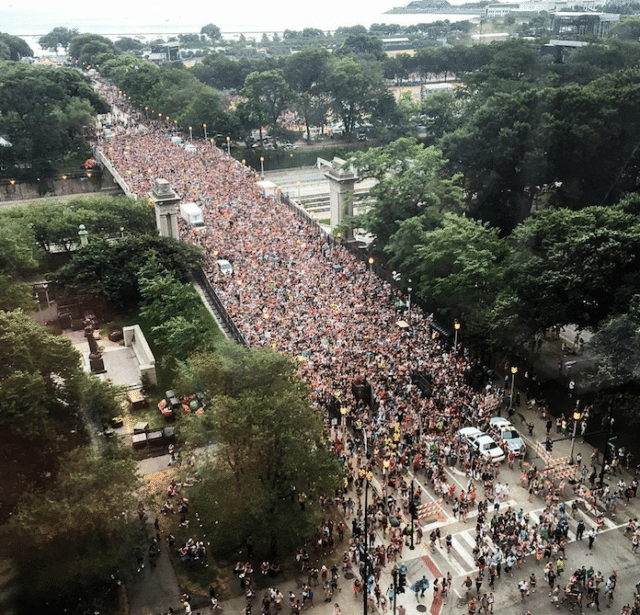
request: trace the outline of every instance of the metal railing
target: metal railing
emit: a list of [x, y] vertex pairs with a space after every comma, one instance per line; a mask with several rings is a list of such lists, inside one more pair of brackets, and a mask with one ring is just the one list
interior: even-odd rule
[[218, 316], [221, 320], [232, 338], [240, 345], [247, 346], [247, 343], [237, 326], [227, 311], [215, 289], [211, 285], [206, 275], [202, 269], [198, 268], [194, 273], [194, 277], [206, 295], [212, 306], [216, 311]]

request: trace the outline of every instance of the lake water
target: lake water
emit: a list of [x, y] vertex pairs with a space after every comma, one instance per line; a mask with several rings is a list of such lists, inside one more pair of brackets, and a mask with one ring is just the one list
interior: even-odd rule
[[[406, 3], [401, 0], [370, 0], [366, 3], [345, 3], [340, 0], [324, 0], [320, 2], [302, 4], [291, 0], [276, 0], [269, 3], [261, 0], [247, 0], [237, 3], [203, 3], [187, 0], [178, 4], [161, 0], [151, 5], [114, 0], [108, 4], [82, 7], [76, 2], [65, 0], [51, 4], [38, 0], [10, 1], [0, 0], [0, 32], [29, 37], [38, 37], [60, 26], [98, 34], [118, 36], [142, 34], [161, 36], [172, 34], [199, 32], [201, 27], [208, 23], [214, 23], [225, 33], [257, 34], [279, 32], [286, 29], [299, 30], [310, 27], [332, 32], [340, 26], [362, 25], [368, 27], [374, 23], [394, 23], [408, 25], [447, 19], [457, 21], [474, 18], [470, 15], [453, 14], [449, 15], [389, 15], [384, 12]], [[454, 0], [452, 4], [461, 4], [460, 0]]]

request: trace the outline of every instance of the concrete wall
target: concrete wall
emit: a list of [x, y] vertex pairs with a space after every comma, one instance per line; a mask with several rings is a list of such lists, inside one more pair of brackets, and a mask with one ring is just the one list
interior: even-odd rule
[[0, 202], [7, 201], [30, 200], [46, 197], [91, 193], [98, 192], [104, 188], [117, 187], [112, 181], [109, 185], [103, 186], [103, 175], [101, 171], [94, 172], [94, 176], [86, 181], [74, 178], [65, 179], [60, 178], [44, 180], [40, 182], [17, 182], [13, 184], [3, 181], [0, 185]]
[[124, 344], [132, 349], [138, 362], [141, 378], [146, 375], [152, 384], [157, 384], [157, 379], [155, 363], [155, 358], [139, 325], [136, 325], [123, 328]]

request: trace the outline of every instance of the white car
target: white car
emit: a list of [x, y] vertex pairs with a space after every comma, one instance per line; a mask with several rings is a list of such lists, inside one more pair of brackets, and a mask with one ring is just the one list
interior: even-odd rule
[[490, 425], [496, 429], [505, 443], [509, 451], [513, 451], [517, 457], [522, 457], [523, 459], [526, 455], [526, 445], [520, 435], [515, 428], [512, 423], [505, 418], [499, 417], [492, 417], [490, 420]]
[[228, 260], [222, 259], [218, 259], [216, 262], [218, 266], [220, 273], [224, 276], [231, 276], [234, 270], [232, 264]]
[[491, 437], [487, 434], [475, 427], [466, 427], [459, 430], [459, 435], [481, 454], [485, 459], [489, 459], [494, 462], [502, 462], [505, 458], [505, 453]]

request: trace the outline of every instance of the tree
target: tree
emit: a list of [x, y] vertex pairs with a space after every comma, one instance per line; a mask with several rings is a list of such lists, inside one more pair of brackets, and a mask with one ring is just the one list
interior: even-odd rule
[[105, 37], [95, 34], [80, 34], [71, 39], [68, 50], [68, 54], [79, 62], [84, 65], [98, 65], [116, 55], [115, 47], [112, 41]]
[[122, 37], [115, 41], [114, 46], [118, 52], [123, 53], [129, 53], [140, 54], [144, 48], [144, 44], [140, 41], [130, 37]]
[[186, 282], [190, 271], [201, 261], [201, 251], [193, 245], [167, 238], [147, 235], [145, 236], [126, 236], [115, 244], [100, 238], [91, 239], [88, 245], [75, 251], [71, 260], [56, 272], [56, 282], [64, 292], [79, 298], [102, 298], [117, 306], [124, 307], [135, 307], [140, 300], [139, 272], [152, 256], [156, 258], [160, 268], [175, 272], [180, 282]]
[[57, 54], [58, 47], [62, 47], [66, 52], [72, 39], [80, 34], [77, 29], [69, 29], [65, 27], [56, 27], [47, 34], [39, 38], [38, 43], [42, 48], [55, 50]]
[[404, 138], [397, 140], [385, 147], [373, 148], [354, 157], [353, 162], [361, 178], [374, 178], [378, 181], [369, 192], [374, 204], [366, 213], [355, 218], [354, 223], [364, 228], [375, 236], [374, 242], [377, 250], [386, 250], [391, 237], [398, 231], [402, 222], [418, 216], [425, 230], [434, 229], [446, 211], [460, 212], [462, 208], [462, 193], [456, 182], [459, 178], [447, 179], [443, 174], [444, 161], [441, 152], [433, 147], [425, 148], [412, 140]]
[[59, 472], [42, 487], [26, 494], [8, 523], [2, 529], [2, 556], [11, 560], [14, 577], [12, 590], [16, 611], [25, 613], [46, 610], [51, 613], [66, 612], [80, 615], [96, 608], [96, 604], [113, 601], [120, 582], [131, 580], [135, 563], [134, 550], [138, 544], [146, 546], [146, 523], [139, 520], [135, 511], [141, 506], [142, 484], [136, 473], [136, 462], [115, 441], [98, 450], [88, 447], [79, 449], [67, 455], [61, 460]]
[[[416, 229], [416, 224], [410, 219], [403, 222], [398, 232], [391, 238], [388, 250], [417, 287], [420, 295], [426, 297], [452, 318], [464, 318], [469, 332], [478, 335], [483, 335], [487, 323], [489, 311], [497, 294], [501, 288], [506, 264], [510, 250], [506, 240], [500, 238], [497, 229], [491, 229], [486, 225], [452, 213], [445, 213], [439, 225], [432, 230]], [[404, 239], [408, 232], [414, 244], [410, 247]]]
[[351, 55], [335, 60], [331, 63], [327, 80], [328, 88], [332, 94], [332, 107], [337, 116], [341, 119], [346, 134], [352, 134], [357, 126], [368, 118], [375, 105], [379, 88], [381, 83], [381, 67], [378, 63], [355, 58]]
[[200, 519], [216, 553], [230, 554], [243, 544], [248, 536], [253, 536], [256, 548], [275, 559], [280, 548], [292, 547], [315, 531], [323, 512], [316, 503], [321, 494], [331, 494], [340, 484], [341, 470], [326, 445], [321, 413], [310, 404], [308, 387], [299, 379], [294, 361], [282, 355], [264, 350], [254, 350], [228, 344], [215, 355], [203, 354], [192, 358], [191, 368], [211, 396], [211, 404], [204, 417], [215, 424], [219, 440], [218, 452], [213, 460], [206, 462], [202, 480], [190, 489], [190, 498], [200, 513]]
[[349, 35], [340, 48], [335, 52], [337, 56], [355, 55], [359, 56], [363, 56], [369, 59], [377, 61], [381, 61], [385, 59], [386, 55], [384, 51], [382, 41], [378, 37], [372, 36], [363, 33]]
[[254, 72], [248, 75], [241, 93], [246, 99], [246, 109], [251, 119], [259, 124], [260, 130], [260, 139], [262, 144], [262, 127], [269, 123], [272, 128], [276, 128], [278, 120], [286, 108], [290, 92], [282, 71], [278, 69], [261, 72]]
[[326, 50], [318, 49], [306, 49], [289, 57], [286, 62], [284, 72], [288, 85], [295, 94], [295, 106], [299, 109], [304, 120], [307, 133], [307, 141], [310, 142], [310, 128], [313, 118], [316, 124], [325, 122], [317, 122], [317, 116], [324, 117], [328, 108], [328, 104], [323, 95], [326, 91], [325, 77], [329, 60], [329, 54]]
[[76, 413], [78, 409], [78, 383], [81, 377], [80, 358], [69, 339], [53, 335], [21, 311], [7, 312], [0, 311], [0, 397], [2, 401], [2, 412], [0, 416], [0, 423], [18, 433], [30, 435], [41, 432], [53, 421], [62, 421], [77, 427]]
[[208, 37], [212, 41], [218, 41], [221, 37], [221, 32], [219, 27], [211, 23], [206, 25], [201, 28], [200, 33]]
[[9, 49], [9, 59], [12, 61], [17, 62], [26, 57], [33, 57], [33, 51], [25, 40], [19, 37], [10, 35], [5, 33], [0, 33], [0, 42], [5, 44]]

